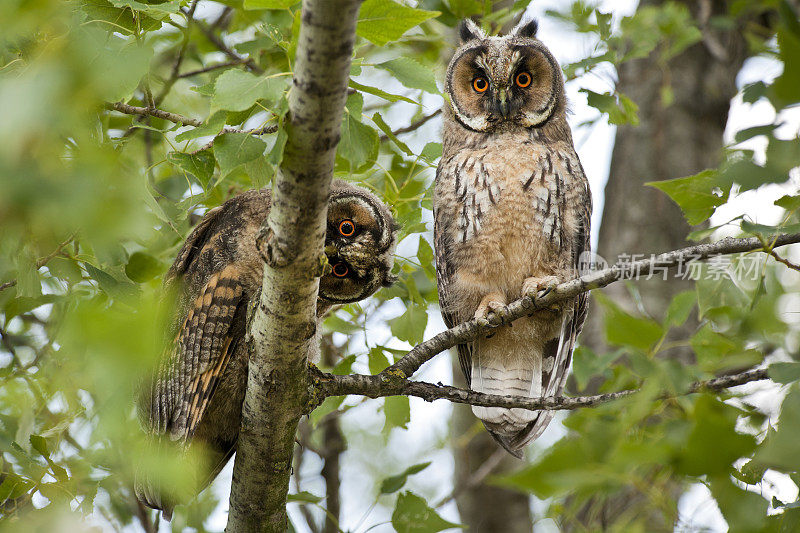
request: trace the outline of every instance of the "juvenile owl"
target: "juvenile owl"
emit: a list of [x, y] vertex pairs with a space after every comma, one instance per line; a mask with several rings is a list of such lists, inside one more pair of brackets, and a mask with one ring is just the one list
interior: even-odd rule
[[[245, 341], [247, 307], [261, 288], [264, 262], [255, 242], [271, 207], [271, 191], [263, 189], [248, 191], [209, 211], [188, 237], [167, 274], [165, 286], [179, 294], [171, 349], [167, 350], [151, 383], [145, 388], [139, 403], [141, 418], [150, 433], [182, 444], [203, 446], [208, 460], [198, 485], [202, 488], [212, 481], [235, 452], [248, 373], [248, 353]], [[325, 250], [331, 269], [320, 281], [316, 315], [320, 318], [333, 306], [361, 300], [394, 281], [391, 271], [398, 227], [386, 206], [372, 193], [343, 181], [334, 180], [329, 198]], [[136, 493], [142, 503], [164, 511], [169, 518], [175, 498], [163, 495], [152, 481], [141, 474], [136, 481]]]
[[[465, 20], [459, 28], [461, 44], [448, 66], [445, 87], [447, 99], [443, 112], [443, 153], [438, 167], [434, 195], [435, 244], [440, 305], [448, 328], [475, 317], [484, 318], [524, 295], [537, 293], [576, 276], [580, 254], [589, 250], [591, 199], [588, 183], [573, 145], [567, 120], [563, 78], [560, 67], [548, 49], [536, 37], [537, 21], [526, 22], [504, 37], [488, 37], [473, 21]], [[484, 338], [458, 346], [461, 368], [471, 389], [484, 393], [538, 397], [556, 396], [562, 394], [575, 341], [586, 316], [587, 300], [585, 293], [576, 299], [520, 319]], [[474, 406], [473, 410], [496, 440], [513, 455], [521, 457], [523, 447], [544, 432], [554, 412]]]

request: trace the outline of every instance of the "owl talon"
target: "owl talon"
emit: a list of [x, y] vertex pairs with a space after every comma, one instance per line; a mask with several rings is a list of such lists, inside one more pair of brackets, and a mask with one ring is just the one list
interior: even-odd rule
[[536, 298], [542, 298], [554, 290], [559, 285], [559, 279], [555, 276], [545, 276], [543, 277], [529, 277], [523, 282], [522, 293], [524, 296]]

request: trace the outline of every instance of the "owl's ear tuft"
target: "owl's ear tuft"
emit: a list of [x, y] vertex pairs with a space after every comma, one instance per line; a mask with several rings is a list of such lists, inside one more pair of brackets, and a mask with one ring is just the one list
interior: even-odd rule
[[538, 22], [536, 19], [532, 19], [527, 22], [522, 23], [515, 28], [512, 33], [517, 36], [521, 37], [530, 38], [535, 38], [538, 30]]
[[486, 35], [476, 22], [471, 19], [464, 19], [459, 25], [458, 30], [460, 45], [473, 40], [479, 40], [484, 39]]

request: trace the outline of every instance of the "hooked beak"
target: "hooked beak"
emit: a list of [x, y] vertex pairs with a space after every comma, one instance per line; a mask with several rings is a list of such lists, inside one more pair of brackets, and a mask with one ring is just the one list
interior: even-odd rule
[[510, 110], [509, 97], [508, 93], [508, 89], [503, 88], [498, 91], [497, 100], [498, 109], [503, 118], [504, 119], [508, 119]]

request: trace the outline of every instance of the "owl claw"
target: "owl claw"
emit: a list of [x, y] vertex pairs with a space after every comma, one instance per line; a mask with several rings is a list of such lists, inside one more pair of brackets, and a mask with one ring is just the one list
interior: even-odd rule
[[553, 291], [559, 285], [559, 279], [555, 276], [545, 276], [543, 277], [529, 277], [523, 282], [522, 291], [523, 295], [528, 297], [541, 298]]

